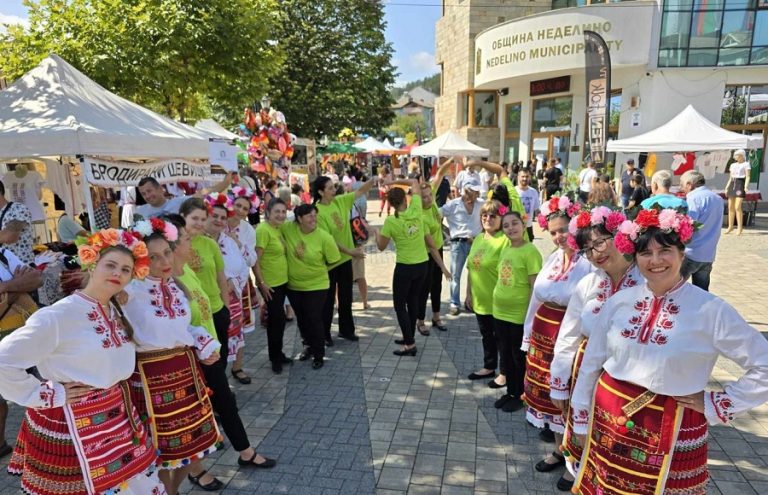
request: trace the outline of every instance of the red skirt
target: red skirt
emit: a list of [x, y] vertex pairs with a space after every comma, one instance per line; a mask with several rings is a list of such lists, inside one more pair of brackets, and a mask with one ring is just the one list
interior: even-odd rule
[[158, 450], [162, 467], [170, 469], [181, 467], [216, 450], [220, 437], [202, 373], [192, 350], [187, 347], [166, 350], [137, 353], [137, 369], [130, 381], [132, 399], [143, 420], [147, 422], [150, 428], [154, 445]]
[[543, 304], [537, 310], [533, 322], [529, 349], [526, 359], [526, 373], [524, 383], [524, 398], [527, 405], [526, 416], [527, 420], [536, 427], [542, 428], [548, 423], [551, 430], [558, 433], [564, 433], [564, 422], [561, 411], [550, 401], [550, 369], [554, 354], [554, 348], [562, 320], [565, 314], [565, 309], [554, 308]]
[[18, 436], [15, 450], [8, 466], [8, 473], [21, 476], [21, 487], [25, 493], [40, 495], [89, 495], [126, 487], [130, 480], [144, 476], [154, 465], [157, 458], [155, 450], [124, 385], [119, 384], [107, 389], [96, 391], [78, 403], [65, 406], [46, 409], [27, 408]]
[[630, 428], [620, 424], [626, 419], [621, 408], [646, 390], [642, 387], [615, 379], [604, 372], [598, 382], [594, 396], [587, 447], [582, 457], [582, 467], [574, 487], [574, 493], [589, 495], [631, 494], [644, 495], [659, 495], [667, 493], [679, 493], [687, 495], [705, 495], [708, 476], [707, 465], [707, 424], [704, 414], [679, 406], [673, 397], [657, 395], [654, 400], [631, 417], [634, 426]]
[[[574, 476], [578, 472], [580, 460], [583, 453], [583, 448], [576, 437], [572, 433], [573, 427], [572, 411], [570, 405], [565, 419], [566, 424], [562, 448], [563, 453], [565, 454], [567, 468]], [[574, 360], [570, 379], [571, 391], [575, 386], [581, 364], [582, 363], [588, 339], [583, 339], [579, 345]]]
[[240, 297], [235, 294], [231, 295], [228, 307], [230, 314], [230, 325], [228, 331], [228, 351], [227, 362], [235, 362], [237, 351], [244, 347], [243, 320], [243, 309]]

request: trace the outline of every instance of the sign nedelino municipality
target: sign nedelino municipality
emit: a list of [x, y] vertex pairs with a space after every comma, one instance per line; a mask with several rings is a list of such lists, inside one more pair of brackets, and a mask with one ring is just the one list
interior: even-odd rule
[[632, 2], [631, 15], [627, 15], [629, 8], [620, 3], [551, 12], [505, 23], [485, 31], [477, 36], [475, 42], [475, 88], [481, 88], [495, 81], [549, 71], [583, 69], [585, 52], [584, 31], [595, 31], [604, 38], [609, 49], [614, 66], [648, 64], [653, 15], [654, 2]]

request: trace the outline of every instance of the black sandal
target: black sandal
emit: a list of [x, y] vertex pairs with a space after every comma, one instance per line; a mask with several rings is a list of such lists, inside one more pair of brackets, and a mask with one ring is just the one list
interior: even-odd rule
[[565, 461], [564, 456], [556, 452], [552, 452], [552, 456], [558, 461], [554, 463], [548, 463], [545, 459], [540, 461], [535, 465], [535, 469], [540, 472], [549, 472], [554, 470], [560, 467], [565, 465]]
[[252, 381], [250, 377], [248, 377], [242, 369], [237, 370], [233, 369], [231, 371], [232, 376], [236, 379], [242, 384], [250, 384]]
[[207, 472], [207, 470], [203, 470], [198, 476], [188, 475], [188, 479], [192, 484], [197, 486], [206, 491], [218, 491], [222, 489], [225, 484], [215, 477], [213, 477], [213, 481], [207, 485], [203, 485], [200, 481], [200, 478], [204, 476]]
[[446, 331], [449, 329], [439, 320], [432, 320], [432, 325], [435, 329], [436, 328], [441, 331]]
[[258, 454], [255, 450], [253, 456], [248, 460], [244, 460], [238, 456], [238, 465], [244, 467], [267, 468], [273, 468], [276, 464], [276, 460], [264, 457], [265, 460], [261, 463], [255, 463], [253, 462]]
[[416, 327], [419, 333], [423, 336], [428, 336], [431, 334], [424, 323], [422, 323]]

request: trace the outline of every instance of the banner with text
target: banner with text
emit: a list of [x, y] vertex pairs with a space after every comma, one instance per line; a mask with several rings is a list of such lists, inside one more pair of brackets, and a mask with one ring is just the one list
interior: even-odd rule
[[81, 167], [89, 184], [104, 187], [116, 187], [137, 186], [140, 180], [146, 177], [153, 177], [161, 184], [181, 181], [188, 182], [203, 182], [211, 173], [211, 165], [190, 162], [183, 160], [166, 160], [144, 163], [138, 163], [111, 161], [86, 156], [81, 159]]
[[598, 169], [604, 165], [609, 121], [611, 79], [611, 61], [608, 47], [604, 39], [598, 33], [591, 31], [584, 31], [585, 57], [587, 125], [588, 141], [590, 148], [590, 156]]

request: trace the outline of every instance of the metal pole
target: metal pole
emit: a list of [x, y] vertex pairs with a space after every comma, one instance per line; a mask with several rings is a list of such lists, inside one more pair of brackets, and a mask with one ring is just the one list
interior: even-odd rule
[[82, 155], [78, 155], [78, 157], [81, 169], [81, 179], [84, 196], [86, 202], [86, 206], [88, 214], [90, 227], [92, 233], [96, 231], [94, 207], [89, 185], [86, 179], [86, 176], [84, 172], [84, 158]]

